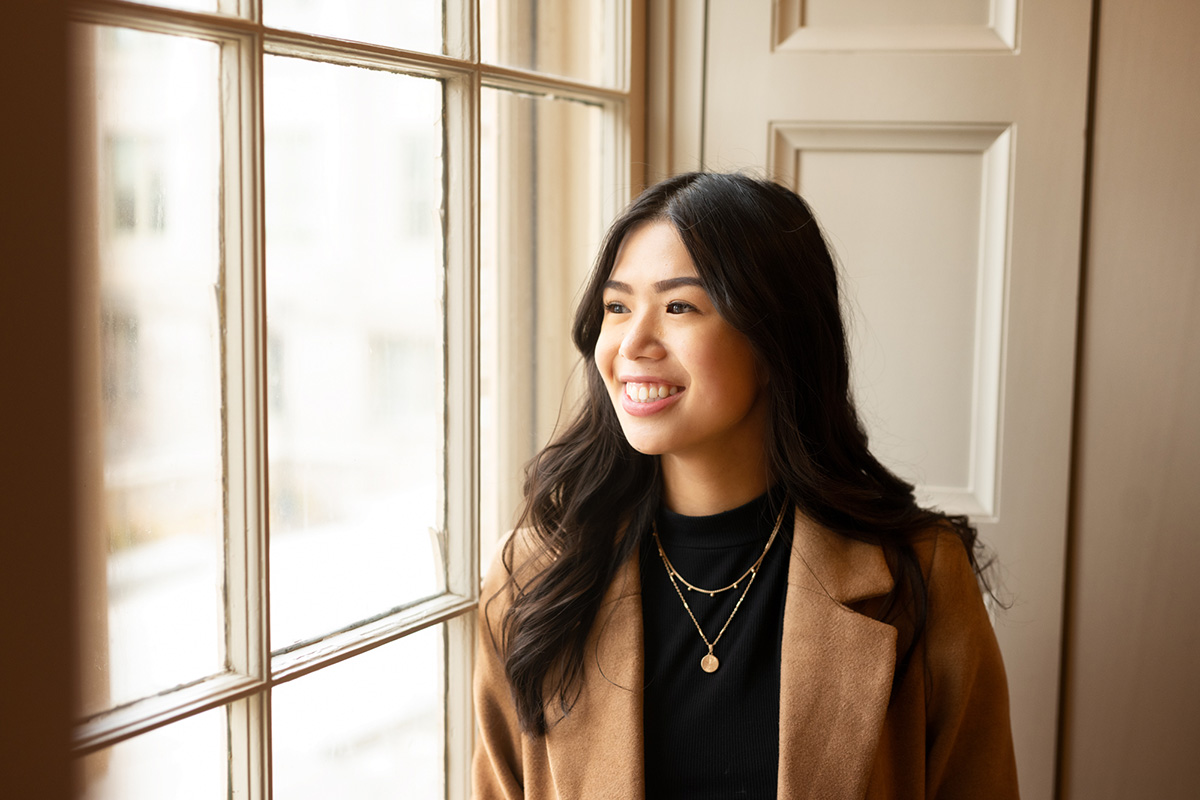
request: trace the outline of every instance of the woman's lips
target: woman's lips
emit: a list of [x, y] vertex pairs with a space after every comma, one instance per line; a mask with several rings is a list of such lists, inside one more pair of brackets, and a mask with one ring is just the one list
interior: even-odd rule
[[632, 416], [643, 417], [655, 414], [671, 405], [679, 399], [685, 390], [681, 387], [669, 384], [628, 381], [622, 386], [621, 401], [623, 410]]

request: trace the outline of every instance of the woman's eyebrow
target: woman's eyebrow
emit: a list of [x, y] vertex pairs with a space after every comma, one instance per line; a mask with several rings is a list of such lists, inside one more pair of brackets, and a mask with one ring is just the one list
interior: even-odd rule
[[[696, 277], [687, 276], [661, 280], [654, 283], [652, 287], [656, 293], [664, 293], [683, 286], [694, 286], [704, 290], [704, 286], [700, 279]], [[604, 283], [602, 288], [632, 294], [633, 290], [631, 285], [622, 281], [609, 280]]]
[[693, 286], [704, 290], [704, 286], [700, 279], [696, 277], [687, 276], [662, 280], [655, 283], [654, 288], [656, 292], [663, 293], [684, 286]]

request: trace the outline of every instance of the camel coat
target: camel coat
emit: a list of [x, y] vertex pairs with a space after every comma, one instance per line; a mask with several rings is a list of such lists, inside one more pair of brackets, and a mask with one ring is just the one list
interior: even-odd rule
[[[915, 544], [929, 590], [928, 624], [903, 680], [892, 697], [893, 672], [897, 656], [897, 629], [860, 612], [894, 584], [880, 548], [835, 535], [797, 512], [784, 612], [780, 682], [779, 798], [962, 798], [984, 800], [1018, 797], [1005, 674], [997, 643], [964, 548], [952, 533], [930, 533]], [[642, 620], [638, 558], [634, 557], [619, 570], [607, 592], [588, 641], [583, 681], [576, 705], [540, 739], [520, 733], [501, 663], [486, 625], [496, 626], [505, 606], [505, 582], [508, 575], [498, 558], [484, 580], [474, 683], [479, 734], [473, 764], [473, 796], [479, 800], [527, 798], [644, 798], [642, 693], [643, 679]]]

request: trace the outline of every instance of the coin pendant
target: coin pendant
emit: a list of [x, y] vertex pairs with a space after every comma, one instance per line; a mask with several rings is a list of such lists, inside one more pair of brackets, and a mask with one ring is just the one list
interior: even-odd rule
[[710, 653], [701, 658], [701, 669], [707, 673], [715, 672], [719, 666], [719, 661], [716, 656]]

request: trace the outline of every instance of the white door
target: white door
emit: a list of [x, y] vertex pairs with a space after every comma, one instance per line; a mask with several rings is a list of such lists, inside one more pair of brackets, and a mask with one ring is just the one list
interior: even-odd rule
[[701, 161], [710, 169], [754, 168], [790, 184], [810, 200], [843, 266], [852, 319], [856, 390], [877, 454], [943, 510], [970, 513], [999, 558], [1000, 595], [1014, 606], [996, 617], [1008, 672], [1023, 797], [1053, 797], [1084, 154], [1090, 11], [1086, 0], [709, 0]]

